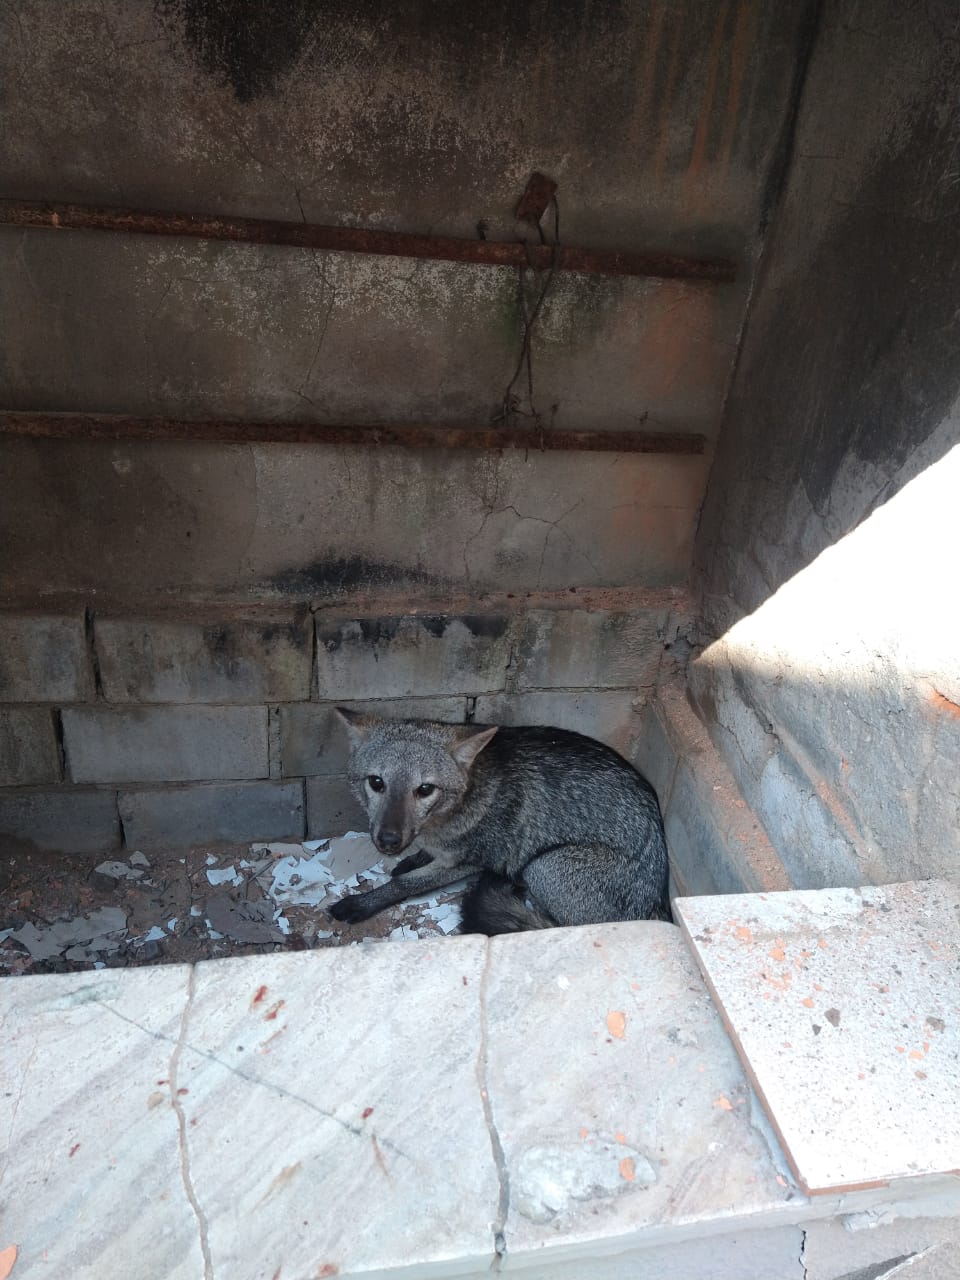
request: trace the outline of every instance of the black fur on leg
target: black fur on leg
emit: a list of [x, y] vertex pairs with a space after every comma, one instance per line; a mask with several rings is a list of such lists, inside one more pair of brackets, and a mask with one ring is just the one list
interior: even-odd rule
[[395, 878], [411, 871], [424, 867], [433, 861], [433, 857], [422, 850], [402, 858], [391, 871], [390, 875]]
[[368, 894], [360, 893], [348, 894], [328, 908], [330, 914], [334, 919], [348, 924], [357, 923], [368, 919], [378, 911], [377, 907], [370, 908], [369, 904], [364, 901]]
[[463, 922], [460, 932], [464, 934], [476, 933], [490, 935], [553, 927], [556, 922], [546, 913], [527, 906], [524, 900], [524, 890], [515, 886], [509, 880], [485, 870], [476, 884], [464, 897], [462, 905]]

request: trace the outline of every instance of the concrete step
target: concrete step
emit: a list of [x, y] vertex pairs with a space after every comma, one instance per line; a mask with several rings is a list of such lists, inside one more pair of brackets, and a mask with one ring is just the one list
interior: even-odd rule
[[6, 1140], [0, 1261], [15, 1259], [15, 1280], [54, 1276], [258, 1280], [268, 1277], [452, 1277], [516, 1271], [531, 1279], [614, 1280], [640, 1275], [689, 1280], [835, 1280], [876, 1259], [928, 1255], [956, 1232], [960, 1182], [918, 1178], [904, 1186], [808, 1199], [796, 1185], [677, 927], [643, 921], [513, 936], [401, 942], [164, 967], [0, 980], [5, 1073], [0, 1122]]

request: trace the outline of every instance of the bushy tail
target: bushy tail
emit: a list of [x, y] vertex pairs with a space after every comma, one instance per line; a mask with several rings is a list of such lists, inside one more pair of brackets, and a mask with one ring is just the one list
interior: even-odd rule
[[556, 922], [544, 912], [526, 905], [523, 891], [509, 881], [490, 872], [484, 872], [475, 886], [465, 895], [462, 906], [463, 920], [461, 932], [465, 934], [476, 933], [489, 935], [556, 927]]

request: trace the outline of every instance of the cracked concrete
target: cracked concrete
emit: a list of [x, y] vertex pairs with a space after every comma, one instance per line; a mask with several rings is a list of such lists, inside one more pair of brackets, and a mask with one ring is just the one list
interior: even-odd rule
[[[0, 987], [11, 1061], [22, 1076], [18, 1099], [11, 1107], [3, 1230], [19, 1243], [22, 1275], [37, 1275], [69, 1248], [73, 1277], [116, 1272], [126, 1244], [123, 1233], [103, 1230], [115, 1193], [91, 1199], [79, 1225], [70, 1216], [78, 1178], [93, 1182], [101, 1165], [124, 1179], [124, 1215], [150, 1232], [151, 1275], [253, 1277], [281, 1268], [294, 1274], [484, 1274], [491, 1264], [561, 1275], [568, 1260], [623, 1252], [685, 1267], [657, 1274], [707, 1277], [706, 1259], [725, 1255], [724, 1236], [749, 1217], [752, 1232], [769, 1217], [765, 1240], [741, 1255], [742, 1276], [789, 1276], [790, 1240], [779, 1223], [831, 1218], [833, 1203], [805, 1201], [785, 1179], [751, 1110], [749, 1088], [675, 928], [643, 924], [556, 931], [540, 937], [402, 944], [329, 955], [290, 955], [121, 974], [109, 981], [77, 977], [7, 980]], [[510, 1180], [529, 1182], [530, 1161], [566, 1165], [591, 1152], [615, 1171], [539, 1225], [510, 1203]], [[139, 1209], [135, 1199], [158, 1160], [184, 1199], [160, 1189]], [[32, 1169], [45, 1167], [64, 1160], [58, 1181], [35, 1195]], [[877, 1204], [875, 1195], [845, 1198], [846, 1210]], [[81, 1067], [63, 1077], [62, 1061], [68, 1050]], [[333, 1124], [303, 1125], [303, 1108]], [[397, 1177], [397, 1161], [411, 1162], [416, 1175]], [[114, 1105], [103, 1108], [103, 1086], [114, 1086]]]
[[196, 1218], [204, 1269], [204, 1280], [213, 1280], [214, 1272], [209, 1243], [209, 1226], [199, 1202], [191, 1179], [189, 1146], [187, 1140], [187, 1121], [179, 1091], [178, 1067], [185, 1043], [190, 1013], [194, 997], [196, 973], [195, 967], [191, 966], [188, 977], [187, 996], [183, 1012], [180, 1031], [170, 1059], [168, 1087], [171, 1105], [175, 1113], [178, 1127], [180, 1167], [184, 1190]]
[[[110, 447], [108, 466], [100, 443], [11, 440], [5, 444], [3, 464], [12, 499], [0, 510], [0, 540], [6, 548], [1, 579], [9, 598], [25, 597], [43, 582], [45, 594], [85, 599], [95, 591], [99, 607], [145, 605], [168, 599], [224, 602], [315, 599], [343, 594], [344, 573], [360, 578], [349, 586], [408, 592], [412, 597], [438, 591], [511, 592], [682, 585], [690, 556], [697, 510], [707, 469], [707, 458], [639, 454], [607, 455], [511, 450], [492, 459], [477, 451], [412, 451], [395, 448], [300, 446], [118, 443]], [[104, 556], [102, 507], [95, 492], [125, 526], [125, 538]], [[17, 493], [29, 496], [31, 516], [18, 509]]]
[[489, 1024], [487, 1001], [487, 993], [492, 955], [492, 951], [488, 943], [479, 986], [478, 998], [480, 1027], [480, 1042], [477, 1057], [477, 1081], [499, 1186], [496, 1215], [493, 1225], [494, 1270], [499, 1272], [506, 1250], [506, 1239], [504, 1233], [510, 1206], [510, 1175], [505, 1161], [503, 1147], [494, 1117], [488, 1082], [488, 1058]]
[[[633, 923], [494, 940], [463, 938], [119, 972], [108, 979], [80, 975], [0, 980], [0, 1012], [14, 1094], [0, 1099], [0, 1122], [8, 1136], [0, 1235], [18, 1245], [18, 1278], [61, 1273], [82, 1280], [109, 1275], [245, 1280], [271, 1275], [483, 1276], [493, 1267], [530, 1276], [619, 1276], [626, 1261], [678, 1280], [714, 1280], [736, 1265], [737, 1280], [797, 1280], [800, 1236], [836, 1222], [839, 1199], [808, 1200], [791, 1184], [723, 1029], [675, 927]], [[882, 1257], [929, 1248], [957, 1207], [957, 1190], [920, 1183], [911, 1200], [877, 1191], [843, 1197], [843, 1211], [894, 1224], [911, 1249], [889, 1248]], [[839, 1230], [810, 1272], [810, 1280], [832, 1280], [871, 1243], [884, 1248], [886, 1225], [876, 1233]], [[534, 1187], [548, 1200], [532, 1211], [527, 1201]]]

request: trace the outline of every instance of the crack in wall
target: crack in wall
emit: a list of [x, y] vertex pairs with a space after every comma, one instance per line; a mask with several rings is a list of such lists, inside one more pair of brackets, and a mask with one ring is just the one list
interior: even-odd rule
[[[294, 394], [316, 408], [315, 402], [305, 391], [312, 379], [314, 371], [319, 359], [332, 315], [337, 303], [337, 290], [328, 278], [324, 270], [317, 250], [311, 250], [311, 258], [314, 271], [320, 284], [320, 303], [324, 302], [329, 291], [329, 303], [326, 308], [326, 312], [319, 324], [315, 349], [307, 370]], [[306, 225], [307, 219], [301, 197], [300, 188], [294, 184], [294, 194], [302, 220]]]
[[510, 1181], [503, 1148], [497, 1128], [489, 1095], [487, 1073], [488, 1057], [487, 987], [492, 956], [491, 945], [488, 940], [484, 966], [479, 986], [480, 1041], [476, 1065], [476, 1073], [482, 1107], [498, 1181], [499, 1191], [496, 1218], [492, 1225], [493, 1230], [494, 1258], [492, 1269], [496, 1272], [500, 1271], [507, 1249], [505, 1230], [510, 1201]]
[[549, 543], [554, 532], [561, 534], [567, 541], [572, 551], [583, 557], [600, 580], [602, 576], [599, 569], [587, 551], [577, 544], [568, 532], [560, 527], [561, 523], [583, 504], [582, 496], [558, 517], [552, 520], [520, 512], [513, 503], [508, 503], [498, 506], [488, 505], [482, 516], [479, 527], [464, 543], [463, 554], [464, 576], [468, 584], [473, 581], [469, 560], [470, 547], [482, 535], [490, 518], [509, 512], [513, 514], [519, 522], [531, 522], [548, 526], [541, 549], [535, 588], [541, 588], [545, 560]]
[[195, 993], [195, 966], [190, 966], [186, 999], [181, 1020], [180, 1030], [171, 1054], [168, 1073], [171, 1104], [177, 1119], [179, 1160], [182, 1181], [185, 1193], [197, 1220], [200, 1244], [204, 1267], [204, 1280], [213, 1280], [213, 1266], [209, 1240], [209, 1227], [195, 1190], [191, 1176], [186, 1117], [179, 1095], [178, 1076], [180, 1061], [186, 1041], [187, 1024]]

